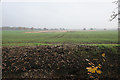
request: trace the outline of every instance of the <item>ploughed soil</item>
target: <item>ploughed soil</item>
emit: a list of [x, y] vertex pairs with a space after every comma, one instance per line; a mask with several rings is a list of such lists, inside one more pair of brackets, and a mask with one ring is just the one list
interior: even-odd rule
[[[120, 77], [120, 69], [118, 69], [120, 65], [119, 63], [120, 59], [120, 55], [118, 51], [119, 48], [120, 50], [120, 47], [113, 47], [113, 48], [94, 46], [76, 45], [55, 45], [53, 46], [29, 46], [23, 47], [25, 46], [19, 47], [3, 47], [2, 50], [2, 56], [3, 54], [2, 61], [3, 68], [2, 77], [5, 78], [61, 78], [61, 79], [65, 78], [70, 80], [70, 79], [74, 78], [85, 79], [89, 79], [89, 75], [87, 69], [85, 68], [90, 66], [86, 60], [86, 59], [91, 61], [92, 62], [97, 65], [99, 62], [102, 66], [101, 70], [103, 74], [99, 74], [100, 79], [106, 78], [107, 80], [110, 79], [119, 79]], [[104, 62], [102, 62], [102, 56], [101, 56], [104, 52], [105, 54], [106, 61]]]
[[[43, 33], [56, 32], [75, 32], [80, 30], [43, 30], [41, 31], [37, 31], [25, 32], [23, 33]], [[89, 31], [97, 31], [95, 30], [86, 30]]]
[[38, 31], [26, 32], [23, 33], [40, 33], [53, 32], [69, 32], [66, 30], [45, 30], [43, 31]]

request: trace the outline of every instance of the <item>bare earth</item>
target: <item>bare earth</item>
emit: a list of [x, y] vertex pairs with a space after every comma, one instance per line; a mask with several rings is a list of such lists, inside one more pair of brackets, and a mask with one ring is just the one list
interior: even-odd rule
[[[25, 32], [23, 33], [42, 33], [55, 32], [71, 32], [82, 31], [80, 30], [44, 30], [42, 31], [37, 31]], [[95, 30], [85, 30], [88, 31], [97, 31]]]
[[53, 32], [69, 32], [66, 30], [45, 30], [43, 31], [38, 31], [26, 32], [23, 33], [40, 33]]

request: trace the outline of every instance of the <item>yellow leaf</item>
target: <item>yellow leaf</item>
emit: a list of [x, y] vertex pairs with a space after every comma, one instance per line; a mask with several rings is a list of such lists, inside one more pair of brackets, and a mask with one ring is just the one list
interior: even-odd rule
[[105, 53], [103, 53], [102, 56], [105, 57]]
[[97, 64], [99, 65], [96, 67], [101, 68], [102, 67], [101, 64]]
[[100, 66], [101, 66], [101, 64], [97, 64]]
[[89, 63], [87, 64], [91, 65], [93, 64]]
[[95, 72], [99, 74], [103, 73], [102, 72], [101, 70], [98, 70], [98, 67], [102, 68], [101, 67], [100, 63], [97, 67], [92, 66], [94, 67], [89, 67], [85, 68], [89, 71], [87, 72], [95, 73]]
[[104, 63], [105, 61], [105, 59], [103, 58]]
[[103, 72], [100, 70], [96, 70], [97, 73], [100, 74]]
[[87, 70], [88, 68], [88, 70], [93, 68], [91, 67], [86, 67]]
[[95, 66], [92, 66], [93, 69]]
[[98, 69], [96, 67], [92, 67], [94, 68], [90, 67], [85, 68], [88, 69], [88, 72], [95, 73], [95, 71]]

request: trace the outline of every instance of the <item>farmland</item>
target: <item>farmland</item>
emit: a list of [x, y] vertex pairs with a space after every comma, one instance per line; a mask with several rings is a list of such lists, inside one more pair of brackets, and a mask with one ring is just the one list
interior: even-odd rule
[[20, 31], [3, 31], [2, 34], [2, 47], [3, 45], [2, 52], [3, 57], [2, 62], [3, 68], [3, 72], [2, 74], [3, 78], [48, 78], [52, 79], [55, 78], [59, 79], [68, 78], [68, 80], [74, 79], [84, 79], [82, 80], [93, 78], [93, 79], [112, 80], [116, 79], [117, 80], [120, 78], [119, 76], [120, 72], [118, 68], [120, 65], [118, 62], [120, 61], [120, 56], [119, 52], [120, 46], [116, 43], [118, 43], [118, 32], [116, 31], [76, 31], [50, 32]]
[[118, 32], [116, 31], [78, 31], [74, 32], [76, 31], [70, 32], [54, 32], [38, 33], [23, 33], [28, 31], [3, 31], [2, 34], [3, 35], [2, 40], [3, 38], [2, 42], [3, 44], [1, 45], [6, 46], [12, 45], [15, 46], [13, 45], [22, 46], [26, 46], [30, 45], [31, 46], [41, 45], [58, 44], [117, 44], [118, 42]]

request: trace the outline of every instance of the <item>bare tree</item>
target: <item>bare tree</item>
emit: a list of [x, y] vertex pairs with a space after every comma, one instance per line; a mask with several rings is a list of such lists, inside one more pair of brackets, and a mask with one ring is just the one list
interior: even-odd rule
[[[120, 2], [119, 4], [120, 0], [117, 0], [113, 2], [115, 4], [119, 6], [117, 7], [116, 7], [112, 13], [112, 15], [110, 17], [110, 21], [113, 21], [118, 15], [119, 17], [120, 12], [119, 8], [120, 6]], [[116, 11], [117, 9], [118, 11], [119, 12]], [[118, 19], [119, 21], [119, 18]]]

